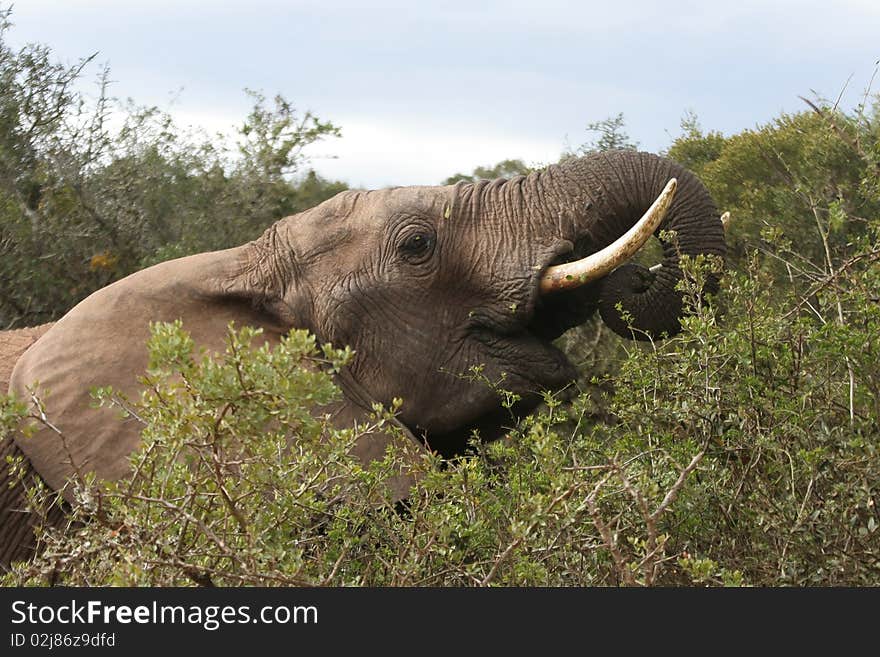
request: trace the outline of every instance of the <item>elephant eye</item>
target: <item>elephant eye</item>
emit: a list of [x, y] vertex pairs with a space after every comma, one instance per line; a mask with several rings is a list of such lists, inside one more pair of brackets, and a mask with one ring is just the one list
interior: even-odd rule
[[413, 264], [417, 264], [424, 261], [432, 254], [435, 241], [434, 234], [422, 231], [411, 233], [403, 239], [399, 246], [399, 250], [404, 257]]

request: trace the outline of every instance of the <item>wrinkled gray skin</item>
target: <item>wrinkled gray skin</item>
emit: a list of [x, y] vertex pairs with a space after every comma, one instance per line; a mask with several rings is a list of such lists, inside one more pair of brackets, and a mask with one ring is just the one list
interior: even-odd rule
[[[270, 343], [293, 327], [309, 329], [322, 342], [351, 346], [357, 355], [339, 380], [345, 399], [334, 411], [339, 426], [365, 417], [374, 401], [389, 404], [395, 396], [405, 399], [400, 419], [414, 441], [448, 455], [460, 453], [475, 426], [486, 440], [502, 434], [499, 398], [485, 385], [460, 376], [480, 364], [486, 377], [523, 396], [519, 412], [534, 408], [541, 390], [562, 388], [575, 377], [574, 367], [550, 341], [599, 310], [607, 323], [624, 337], [634, 337], [614, 308], [619, 302], [632, 317], [635, 328], [653, 337], [678, 332], [682, 303], [674, 288], [680, 276], [677, 253], [725, 255], [724, 237], [717, 210], [704, 187], [693, 175], [670, 161], [645, 153], [616, 152], [569, 160], [525, 177], [443, 186], [344, 192], [314, 208], [276, 223], [255, 241], [238, 248], [179, 259], [152, 267], [96, 292], [60, 320], [17, 361], [9, 390], [27, 398], [27, 387], [37, 380], [50, 393], [44, 398], [50, 419], [63, 431], [78, 467], [111, 479], [126, 475], [128, 454], [138, 446], [139, 428], [135, 422], [122, 423], [111, 410], [90, 408], [88, 387], [108, 384], [136, 396], [136, 377], [146, 368], [145, 342], [150, 321], [181, 319], [199, 344], [221, 351], [228, 321], [259, 326]], [[548, 265], [594, 253], [619, 237], [642, 215], [672, 176], [678, 179], [678, 193], [661, 230], [676, 230], [678, 247], [665, 243], [663, 266], [656, 274], [631, 264], [576, 290], [540, 296], [538, 282]], [[59, 449], [58, 438], [46, 429], [28, 440], [17, 436], [3, 450], [22, 451], [31, 463], [32, 473], [60, 491], [74, 469]], [[32, 544], [24, 514], [11, 512], [18, 502], [7, 494], [0, 530], [0, 559], [27, 557]], [[365, 436], [355, 451], [365, 462], [382, 454], [389, 440], [386, 435]], [[391, 485], [396, 498], [403, 498], [412, 482], [403, 474]]]

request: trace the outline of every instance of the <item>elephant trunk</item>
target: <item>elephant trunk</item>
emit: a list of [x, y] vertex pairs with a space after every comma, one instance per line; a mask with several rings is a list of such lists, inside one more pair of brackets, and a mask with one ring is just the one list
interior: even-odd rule
[[[659, 238], [662, 232], [668, 239], [660, 239], [663, 250], [662, 266], [649, 269], [633, 264], [623, 265], [599, 280], [599, 310], [605, 322], [620, 335], [642, 340], [678, 333], [683, 309], [682, 294], [675, 288], [682, 277], [679, 260], [682, 255], [694, 257], [702, 254], [724, 257], [726, 248], [721, 220], [708, 191], [695, 175], [671, 160], [650, 154], [631, 151], [613, 151], [570, 160], [548, 168], [532, 180], [544, 200], [542, 212], [554, 216], [564, 234], [572, 235], [577, 257], [593, 254], [613, 243], [630, 230], [663, 193], [671, 179], [677, 179], [675, 194], [665, 218], [654, 233]], [[708, 287], [717, 286], [717, 278], [709, 278]]]

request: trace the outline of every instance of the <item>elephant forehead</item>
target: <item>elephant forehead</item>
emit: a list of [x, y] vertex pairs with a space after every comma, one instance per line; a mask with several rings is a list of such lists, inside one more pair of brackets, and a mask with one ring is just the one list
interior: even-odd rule
[[338, 245], [353, 237], [361, 242], [368, 241], [371, 234], [381, 236], [388, 225], [407, 217], [422, 217], [439, 221], [450, 218], [453, 193], [450, 187], [424, 187], [389, 188], [369, 191], [349, 191], [343, 192], [307, 211], [281, 220], [278, 227], [295, 237], [292, 243], [300, 244], [304, 255], [314, 250], [322, 251], [331, 244]]
[[441, 219], [446, 208], [451, 205], [452, 195], [451, 189], [447, 187], [425, 186], [412, 186], [408, 187], [396, 187], [371, 191], [363, 197], [364, 207], [374, 219], [402, 214], [419, 215], [431, 218]]

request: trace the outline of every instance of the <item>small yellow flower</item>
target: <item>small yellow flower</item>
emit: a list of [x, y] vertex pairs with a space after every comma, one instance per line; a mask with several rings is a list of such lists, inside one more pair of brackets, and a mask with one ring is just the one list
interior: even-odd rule
[[89, 263], [89, 269], [92, 271], [97, 271], [101, 270], [106, 271], [110, 271], [114, 270], [119, 258], [109, 252], [102, 252], [92, 256]]

